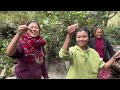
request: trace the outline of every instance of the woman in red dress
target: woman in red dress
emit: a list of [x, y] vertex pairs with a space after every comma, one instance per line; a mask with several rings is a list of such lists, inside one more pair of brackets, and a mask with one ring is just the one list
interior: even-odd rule
[[[96, 37], [91, 38], [89, 44], [90, 47], [96, 50], [99, 54], [101, 59], [105, 62], [106, 62], [112, 57], [114, 53], [113, 48], [110, 43], [104, 36], [103, 29], [100, 27], [96, 27], [98, 28], [95, 28], [94, 36]], [[98, 78], [103, 79], [109, 79], [110, 77], [110, 67], [109, 69], [101, 70], [100, 71], [98, 77]]]

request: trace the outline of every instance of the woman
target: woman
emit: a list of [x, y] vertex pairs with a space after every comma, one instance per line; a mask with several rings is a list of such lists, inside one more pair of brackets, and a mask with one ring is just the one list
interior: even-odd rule
[[[97, 51], [104, 62], [106, 62], [113, 56], [114, 52], [112, 47], [109, 41], [104, 37], [103, 33], [103, 29], [100, 27], [96, 27], [94, 32], [94, 36], [96, 37], [91, 38], [89, 44], [89, 46]], [[104, 70], [100, 70], [98, 77], [98, 78], [103, 79], [109, 79], [110, 77], [110, 68]]]
[[[69, 60], [71, 64], [71, 65], [67, 74], [66, 78], [69, 79], [97, 79], [97, 76], [100, 69], [104, 69], [108, 68], [115, 62], [117, 58], [120, 58], [120, 50], [107, 62], [106, 63], [101, 60], [98, 53], [93, 49], [88, 47], [89, 38], [89, 34], [88, 30], [82, 28], [78, 28], [78, 25], [76, 24], [72, 24], [74, 25], [68, 26], [68, 33], [65, 40], [62, 48], [60, 49], [59, 54], [60, 58], [64, 59], [65, 60]], [[70, 42], [72, 38], [73, 34], [76, 30], [76, 39], [77, 45], [76, 45], [72, 47], [68, 47], [70, 46]]]
[[42, 37], [42, 36], [39, 35], [40, 33], [41, 28], [40, 27], [38, 23], [34, 21], [32, 21], [26, 25], [20, 25], [18, 26], [18, 30], [16, 34], [12, 40], [9, 44], [7, 48], [6, 53], [7, 55], [13, 58], [16, 58], [18, 60], [18, 64], [15, 69], [15, 73], [17, 78], [22, 79], [41, 79], [42, 75], [44, 78], [48, 78], [48, 74], [45, 64], [45, 57], [44, 46], [46, 43], [45, 39], [44, 41]]

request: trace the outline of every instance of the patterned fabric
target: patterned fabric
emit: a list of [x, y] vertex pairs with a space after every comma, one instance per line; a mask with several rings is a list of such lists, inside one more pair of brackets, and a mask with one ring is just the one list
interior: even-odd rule
[[99, 73], [99, 77], [97, 78], [102, 79], [109, 79], [110, 77], [110, 68], [106, 69], [103, 70], [102, 68]]
[[24, 47], [25, 57], [25, 62], [28, 62], [29, 63], [35, 60], [37, 63], [42, 63], [43, 62], [44, 54], [44, 48], [43, 47], [46, 43], [45, 39], [44, 41], [43, 38], [40, 36], [35, 38], [31, 37], [28, 33], [23, 36], [22, 37], [19, 42], [21, 45], [22, 43], [23, 49]]

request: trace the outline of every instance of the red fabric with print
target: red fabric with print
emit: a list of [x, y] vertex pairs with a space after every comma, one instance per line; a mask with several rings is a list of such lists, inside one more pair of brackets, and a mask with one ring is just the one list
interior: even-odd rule
[[101, 70], [103, 69], [101, 69], [99, 73], [99, 78], [102, 79], [109, 79], [110, 77], [110, 68], [106, 69]]
[[24, 49], [25, 55], [25, 62], [31, 62], [36, 59], [39, 60], [41, 60], [41, 64], [42, 63], [44, 55], [44, 52], [43, 47], [46, 43], [45, 39], [44, 41], [43, 38], [40, 36], [39, 36], [35, 38], [31, 37], [28, 33], [23, 36], [22, 37], [19, 42], [20, 43], [21, 43]]

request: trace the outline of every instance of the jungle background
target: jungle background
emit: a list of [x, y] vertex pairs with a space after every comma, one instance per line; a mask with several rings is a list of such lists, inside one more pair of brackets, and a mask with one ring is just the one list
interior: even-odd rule
[[[103, 27], [104, 33], [105, 31], [105, 36], [115, 48], [116, 45], [118, 49], [114, 48], [116, 52], [118, 50], [120, 43], [120, 38], [119, 40], [120, 34], [120, 11], [0, 11], [0, 68], [1, 78], [5, 78], [14, 76], [14, 67], [16, 60], [12, 60], [14, 59], [8, 57], [5, 53], [7, 46], [15, 34], [16, 34], [18, 25], [22, 23], [25, 23], [32, 20], [36, 20], [40, 24], [41, 28], [42, 29], [40, 33], [47, 42], [46, 47], [45, 45], [46, 57], [46, 62], [49, 74], [49, 77], [55, 79], [59, 78], [60, 79], [64, 79], [66, 75], [67, 71], [66, 66], [64, 61], [59, 58], [58, 53], [63, 44], [64, 41], [67, 33], [66, 28], [67, 30], [67, 26], [76, 23], [78, 23], [80, 27], [85, 27], [89, 29], [91, 33], [91, 38], [93, 35], [93, 31], [94, 27], [99, 26]], [[71, 46], [75, 44], [75, 40], [73, 38]]]

